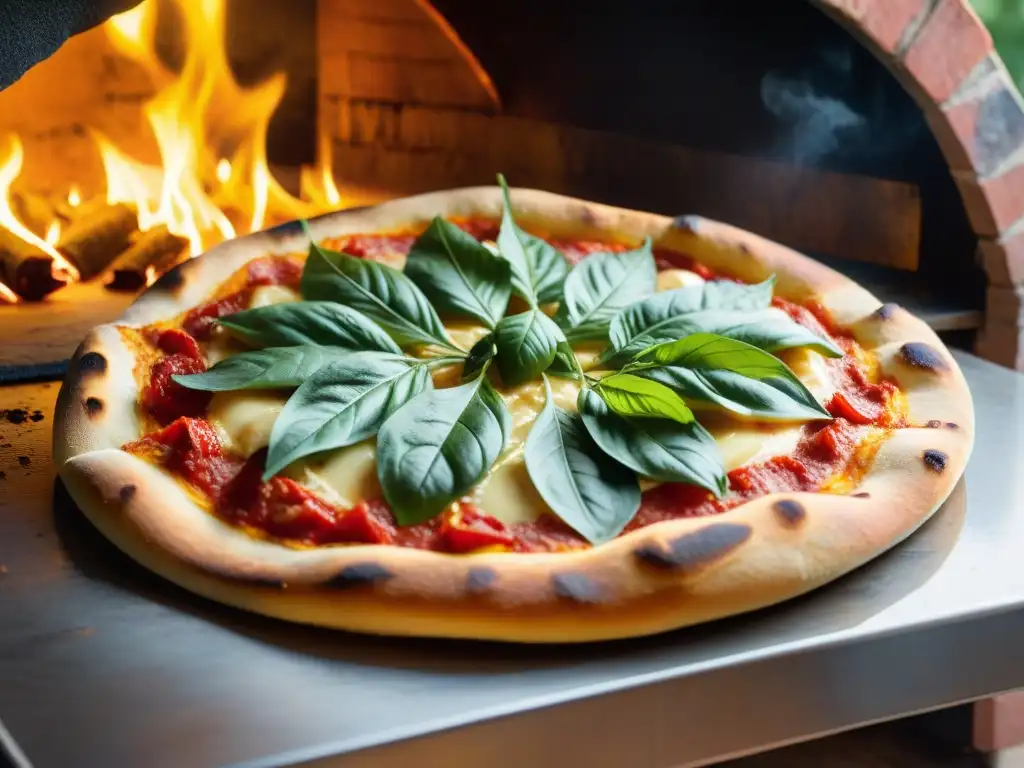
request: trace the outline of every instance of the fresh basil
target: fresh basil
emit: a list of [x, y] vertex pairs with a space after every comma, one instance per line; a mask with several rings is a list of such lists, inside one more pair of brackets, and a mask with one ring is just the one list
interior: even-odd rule
[[681, 396], [672, 389], [656, 381], [628, 373], [616, 373], [599, 380], [595, 387], [597, 392], [613, 411], [623, 416], [666, 418], [682, 424], [688, 424], [694, 420], [694, 415]]
[[301, 280], [301, 292], [305, 299], [338, 302], [360, 312], [381, 326], [400, 346], [417, 345], [435, 345], [452, 351], [461, 352], [452, 342], [434, 309], [415, 283], [400, 271], [373, 261], [323, 249], [316, 242], [312, 242]]
[[297, 460], [315, 453], [346, 447], [373, 436], [389, 416], [417, 395], [433, 385], [425, 364], [411, 364], [399, 356], [374, 352], [352, 354], [313, 373], [293, 394], [274, 423], [271, 433], [264, 479], [268, 479]]
[[383, 424], [377, 439], [377, 472], [384, 495], [400, 525], [411, 525], [428, 520], [441, 512], [482, 478], [505, 448], [512, 428], [511, 417], [502, 400], [484, 375], [454, 388], [427, 391], [409, 401]]
[[770, 354], [743, 342], [708, 333], [696, 333], [678, 341], [657, 345], [640, 353], [622, 370], [662, 383], [680, 393], [693, 408], [698, 400], [744, 416], [770, 420], [803, 420], [832, 418], [806, 387], [786, 365]]
[[568, 340], [563, 340], [557, 344], [554, 358], [547, 371], [549, 375], [576, 380], [582, 379], [584, 374], [580, 363]]
[[781, 310], [771, 308], [753, 312], [714, 310], [699, 311], [673, 317], [642, 333], [624, 346], [610, 359], [609, 363], [622, 362], [651, 346], [680, 339], [694, 333], [710, 333], [742, 341], [765, 351], [774, 352], [795, 348], [808, 348], [828, 357], [842, 357], [843, 351], [832, 342], [797, 323]]
[[597, 393], [584, 388], [579, 394], [577, 406], [589, 434], [605, 453], [644, 477], [661, 482], [678, 482], [692, 484], [706, 489], [716, 496], [722, 496], [727, 490], [727, 476], [721, 456], [713, 437], [696, 421], [683, 425], [667, 419], [649, 418], [628, 418], [613, 411]]
[[657, 270], [651, 247], [651, 241], [648, 237], [641, 248], [623, 253], [595, 253], [580, 261], [569, 273], [565, 281], [562, 301], [556, 319], [565, 330], [568, 338], [577, 341], [607, 338], [609, 324], [616, 315], [631, 304], [654, 293], [657, 285]]
[[376, 351], [400, 353], [400, 348], [380, 327], [355, 310], [337, 303], [326, 301], [300, 301], [272, 305], [243, 311], [221, 318], [218, 322], [233, 336], [253, 346], [266, 347], [285, 347], [315, 344], [325, 346], [341, 347], [355, 351]]
[[524, 454], [528, 474], [540, 495], [555, 514], [592, 544], [601, 544], [617, 536], [638, 511], [641, 498], [638, 480], [635, 473], [600, 450], [584, 426], [581, 416], [558, 407], [554, 404], [549, 385], [545, 377], [546, 403], [527, 436]]
[[172, 376], [173, 380], [186, 388], [213, 392], [252, 389], [284, 388], [297, 387], [315, 372], [326, 365], [353, 355], [351, 350], [310, 345], [299, 347], [275, 347], [244, 352], [227, 357], [203, 373]]
[[558, 344], [566, 339], [554, 321], [538, 309], [531, 309], [526, 312], [503, 318], [495, 330], [494, 339], [496, 350], [496, 361], [504, 386], [512, 387], [540, 376], [553, 362]]
[[494, 334], [490, 333], [479, 340], [471, 347], [464, 363], [462, 378], [465, 381], [475, 378], [481, 373], [498, 352], [494, 340]]
[[435, 217], [426, 231], [415, 241], [408, 255], [404, 271], [422, 290], [437, 310], [475, 319], [492, 330], [504, 314], [511, 294], [510, 265], [508, 261], [497, 256], [464, 230], [440, 217]]
[[498, 174], [498, 182], [502, 189], [504, 205], [502, 220], [497, 240], [498, 251], [511, 265], [512, 289], [531, 306], [556, 301], [561, 297], [563, 284], [568, 270], [568, 265], [563, 255], [545, 241], [522, 230], [513, 218], [509, 191], [503, 175]]
[[656, 293], [631, 305], [615, 316], [609, 328], [609, 338], [613, 348], [602, 359], [602, 364], [621, 365], [635, 352], [664, 341], [678, 339], [681, 335], [673, 335], [675, 324], [682, 318], [692, 313], [715, 309], [721, 310], [752, 311], [767, 309], [771, 304], [774, 282], [774, 276], [758, 284], [750, 285], [721, 280]]

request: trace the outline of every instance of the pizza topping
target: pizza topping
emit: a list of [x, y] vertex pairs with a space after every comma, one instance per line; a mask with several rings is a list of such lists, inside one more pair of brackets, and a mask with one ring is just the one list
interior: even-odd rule
[[237, 470], [239, 462], [223, 453], [217, 434], [211, 425], [204, 420], [182, 416], [162, 429], [126, 446], [127, 451], [152, 458], [206, 494], [216, 497], [225, 483]]
[[[852, 462], [866, 427], [900, 427], [901, 397], [894, 384], [877, 378], [859, 346], [818, 307], [796, 305], [774, 296], [774, 278], [755, 285], [720, 278], [684, 256], [653, 250], [650, 242], [612, 244], [542, 239], [517, 225], [506, 188], [502, 224], [435, 219], [420, 237], [355, 235], [335, 241], [348, 252], [332, 252], [313, 242], [303, 270], [292, 259], [254, 261], [228, 294], [185, 315], [182, 331], [163, 331], [153, 343], [168, 355], [154, 365], [143, 404], [162, 425], [174, 416], [201, 416], [212, 392], [273, 388], [274, 407], [258, 440], [241, 441], [228, 429], [231, 450], [257, 451], [215, 502], [219, 515], [274, 537], [310, 543], [390, 543], [457, 553], [490, 548], [529, 551], [571, 548], [605, 541], [658, 517], [662, 498], [667, 516], [714, 514], [768, 492], [818, 489]], [[236, 339], [258, 349], [232, 354], [206, 372], [200, 346], [218, 322]], [[359, 452], [360, 481], [347, 491], [321, 476], [332, 458]], [[257, 286], [298, 285], [300, 294], [271, 305], [247, 310]], [[524, 510], [507, 516], [492, 490], [496, 489]], [[548, 375], [564, 378], [570, 395], [550, 387]], [[407, 253], [405, 272], [383, 263]], [[463, 318], [458, 332], [441, 321], [442, 316]], [[657, 267], [669, 265], [679, 274], [660, 280]], [[184, 404], [176, 386], [198, 399]], [[524, 409], [526, 390], [537, 394]]]
[[182, 386], [175, 380], [176, 376], [202, 373], [206, 372], [206, 363], [201, 359], [183, 354], [172, 354], [158, 360], [152, 367], [148, 384], [142, 392], [141, 401], [143, 409], [162, 425], [169, 424], [180, 416], [196, 417], [203, 414], [210, 401], [210, 393]]

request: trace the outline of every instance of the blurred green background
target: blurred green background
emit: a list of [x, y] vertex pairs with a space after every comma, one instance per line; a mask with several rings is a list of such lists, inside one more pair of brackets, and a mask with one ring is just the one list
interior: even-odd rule
[[991, 32], [997, 49], [1019, 87], [1024, 89], [1024, 0], [971, 0], [972, 4]]

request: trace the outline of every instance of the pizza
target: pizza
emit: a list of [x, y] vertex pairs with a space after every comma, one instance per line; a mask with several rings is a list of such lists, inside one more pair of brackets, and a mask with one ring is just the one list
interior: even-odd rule
[[367, 633], [545, 642], [582, 642], [651, 634], [769, 606], [817, 588], [876, 557], [915, 531], [946, 499], [962, 474], [974, 440], [973, 406], [967, 385], [950, 351], [922, 321], [803, 255], [730, 225], [696, 217], [670, 218], [527, 189], [509, 191], [501, 177], [499, 186], [442, 191], [339, 212], [226, 242], [169, 273], [142, 294], [118, 322], [93, 329], [75, 352], [58, 400], [53, 439], [58, 474], [86, 516], [117, 547], [160, 576], [214, 601], [281, 619]]

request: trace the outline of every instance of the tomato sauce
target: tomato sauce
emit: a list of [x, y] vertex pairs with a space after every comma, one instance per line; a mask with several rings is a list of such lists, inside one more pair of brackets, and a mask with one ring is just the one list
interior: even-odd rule
[[[160, 353], [143, 388], [141, 407], [163, 427], [123, 448], [165, 468], [197, 490], [219, 517], [259, 535], [307, 546], [345, 543], [386, 544], [454, 553], [488, 550], [524, 552], [561, 551], [589, 546], [577, 533], [551, 514], [534, 521], [507, 526], [471, 503], [460, 502], [431, 521], [400, 527], [383, 499], [366, 500], [348, 508], [334, 505], [288, 477], [277, 476], [262, 482], [266, 448], [245, 460], [225, 452], [212, 425], [203, 418], [212, 395], [176, 385], [171, 376], [207, 370], [201, 342], [208, 340], [218, 318], [246, 308], [256, 287], [266, 285], [299, 286], [303, 262], [292, 257], [268, 257], [253, 262], [229, 284], [229, 292], [184, 314], [179, 328], [148, 331], [145, 339]], [[850, 333], [835, 326], [822, 306], [800, 305], [775, 296], [773, 305], [813, 332], [832, 340], [847, 354], [826, 362], [838, 392], [825, 404], [834, 420], [805, 425], [794, 453], [734, 469], [728, 473], [729, 494], [719, 500], [700, 487], [673, 482], [644, 492], [638, 513], [626, 528], [626, 532], [666, 520], [719, 514], [760, 496], [778, 492], [827, 491], [830, 478], [863, 469], [865, 452], [860, 449], [861, 427], [874, 426], [889, 429], [906, 425], [897, 384], [887, 379], [877, 380]], [[409, 252], [415, 234], [351, 235], [325, 244], [360, 258], [382, 259]], [[593, 241], [550, 239], [574, 263], [594, 252], [626, 250], [627, 245]], [[688, 269], [708, 280], [717, 274], [684, 254], [654, 249], [658, 269]], [[493, 221], [461, 220], [454, 222], [478, 239], [496, 239], [499, 225]]]

